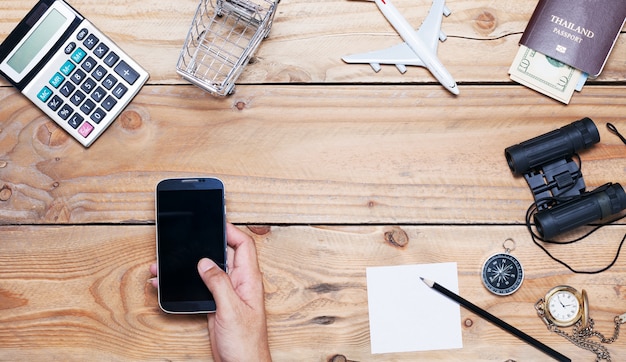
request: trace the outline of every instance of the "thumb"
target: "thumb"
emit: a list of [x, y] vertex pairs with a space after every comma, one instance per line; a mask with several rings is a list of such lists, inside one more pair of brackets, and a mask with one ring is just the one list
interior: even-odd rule
[[209, 290], [213, 295], [216, 305], [216, 309], [221, 308], [228, 307], [236, 296], [235, 292], [229, 277], [215, 262], [207, 258], [203, 258], [198, 263], [197, 267], [200, 276]]

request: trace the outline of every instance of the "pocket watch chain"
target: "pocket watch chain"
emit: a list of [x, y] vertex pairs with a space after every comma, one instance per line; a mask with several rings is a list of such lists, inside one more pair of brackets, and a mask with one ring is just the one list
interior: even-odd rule
[[[573, 331], [571, 335], [560, 329], [545, 318], [545, 311], [543, 307], [545, 299], [541, 298], [535, 305], [538, 314], [547, 326], [549, 330], [561, 336], [580, 348], [588, 350], [596, 354], [596, 362], [605, 361], [611, 362], [610, 354], [606, 346], [603, 346], [602, 343], [607, 344], [613, 343], [618, 339], [621, 325], [626, 323], [626, 313], [614, 318], [614, 330], [612, 338], [607, 338], [601, 333], [593, 330], [594, 322], [592, 318], [588, 319], [587, 327], [582, 328], [582, 320], [577, 321], [573, 327]], [[599, 338], [599, 342], [588, 340], [593, 337]]]

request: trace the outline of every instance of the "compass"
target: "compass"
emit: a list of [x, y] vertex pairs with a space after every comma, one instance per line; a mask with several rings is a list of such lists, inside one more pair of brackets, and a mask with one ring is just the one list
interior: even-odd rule
[[[503, 296], [512, 294], [520, 288], [524, 278], [524, 274], [522, 266], [518, 259], [509, 253], [515, 248], [515, 241], [509, 238], [504, 241], [503, 246], [505, 249], [505, 253], [498, 253], [493, 255], [486, 260], [483, 265], [481, 274], [483, 283], [489, 291], [497, 295]], [[507, 243], [513, 243], [513, 248], [506, 247]]]

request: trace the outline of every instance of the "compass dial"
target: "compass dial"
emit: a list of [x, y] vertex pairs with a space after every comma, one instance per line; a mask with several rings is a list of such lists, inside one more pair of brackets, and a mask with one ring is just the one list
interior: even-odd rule
[[484, 263], [482, 271], [482, 279], [484, 284], [488, 290], [497, 295], [508, 295], [513, 293], [519, 289], [523, 281], [524, 276], [523, 269], [520, 262], [513, 256], [507, 253], [500, 253], [492, 256]]

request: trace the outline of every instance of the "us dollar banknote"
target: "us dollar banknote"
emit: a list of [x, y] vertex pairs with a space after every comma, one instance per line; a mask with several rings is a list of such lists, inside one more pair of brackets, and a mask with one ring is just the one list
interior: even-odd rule
[[510, 78], [519, 83], [566, 104], [570, 101], [574, 91], [577, 87], [582, 88], [580, 82], [586, 80], [586, 76], [579, 70], [522, 45], [521, 44], [518, 52], [509, 70]]

